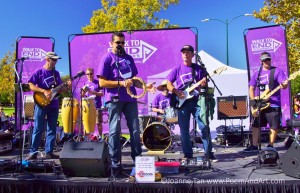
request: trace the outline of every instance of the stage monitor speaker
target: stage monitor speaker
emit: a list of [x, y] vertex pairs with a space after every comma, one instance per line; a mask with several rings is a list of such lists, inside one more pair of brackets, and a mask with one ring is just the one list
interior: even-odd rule
[[67, 176], [78, 177], [107, 177], [110, 172], [111, 164], [111, 160], [108, 151], [108, 147], [106, 142], [68, 142], [64, 144], [60, 158], [60, 160], [64, 174]]
[[218, 118], [219, 120], [224, 119], [244, 119], [248, 117], [248, 109], [247, 96], [229, 96], [225, 97], [217, 97], [217, 104]]
[[281, 166], [283, 173], [289, 176], [297, 178], [300, 178], [300, 146], [298, 142], [294, 142], [291, 146], [281, 158], [280, 161]]

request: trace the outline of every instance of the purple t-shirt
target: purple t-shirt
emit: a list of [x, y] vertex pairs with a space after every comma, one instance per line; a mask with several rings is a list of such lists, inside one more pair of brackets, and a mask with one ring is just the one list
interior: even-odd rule
[[[126, 54], [121, 56], [117, 56], [117, 55], [111, 52], [108, 52], [102, 57], [101, 62], [98, 67], [97, 74], [95, 75], [99, 76], [103, 76], [108, 80], [121, 81], [132, 78], [138, 74], [138, 71], [136, 67], [135, 63], [131, 55]], [[120, 101], [127, 102], [135, 102], [136, 100], [137, 99], [131, 97], [127, 92], [125, 87], [122, 86], [124, 85], [120, 85]], [[111, 101], [111, 97], [114, 96], [118, 96], [118, 87], [116, 88], [104, 88], [105, 94], [105, 101], [107, 102]], [[136, 90], [134, 86], [133, 85], [130, 89], [133, 94], [136, 95]]]
[[163, 109], [163, 110], [168, 107], [170, 106], [170, 100], [172, 95], [169, 92], [167, 96], [165, 96], [161, 93], [160, 93], [156, 95], [153, 101], [153, 104], [152, 104], [154, 108]]
[[[97, 92], [99, 92], [103, 90], [99, 85], [98, 80], [94, 79], [92, 82], [86, 81], [84, 84], [84, 86], [86, 86], [91, 90]], [[101, 108], [102, 104], [101, 98], [100, 96], [96, 96], [95, 98], [96, 106], [95, 104], [96, 108]], [[85, 97], [88, 97], [93, 96], [87, 92], [85, 93]]]
[[[187, 66], [183, 64], [182, 64], [173, 68], [171, 71], [168, 75], [166, 79], [173, 83], [175, 82], [176, 84], [176, 88], [181, 90], [188, 84], [193, 80], [192, 73], [192, 66]], [[195, 71], [195, 76], [194, 83], [198, 82], [199, 81], [204, 77], [206, 76], [206, 72], [205, 71], [200, 65], [194, 64], [193, 64]]]
[[[41, 68], [36, 70], [31, 77], [28, 82], [29, 82], [43, 89], [49, 90], [58, 86], [62, 84], [62, 80], [61, 80], [59, 72], [55, 70], [46, 70], [45, 68]], [[47, 106], [45, 107], [48, 108], [59, 108], [59, 102], [57, 97], [54, 97], [50, 104]]]
[[[251, 78], [251, 79], [249, 82], [249, 86], [251, 86], [256, 87], [255, 92], [255, 96], [258, 96], [262, 94], [265, 90], [269, 89], [269, 85], [270, 77], [271, 70], [262, 70], [260, 76], [259, 81], [260, 79], [260, 84], [257, 88], [257, 82], [258, 72], [260, 71], [256, 71]], [[274, 89], [287, 79], [286, 75], [284, 73], [281, 69], [275, 68], [274, 77], [273, 89]], [[269, 102], [270, 102], [270, 106], [275, 107], [279, 107], [280, 105], [280, 91], [277, 91], [271, 96]]]

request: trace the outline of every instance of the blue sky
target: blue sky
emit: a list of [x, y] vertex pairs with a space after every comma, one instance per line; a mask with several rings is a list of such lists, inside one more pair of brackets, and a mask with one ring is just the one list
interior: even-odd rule
[[[2, 58], [4, 54], [15, 49], [16, 39], [20, 36], [27, 36], [50, 37], [55, 38], [55, 50], [62, 58], [57, 65], [57, 69], [64, 75], [69, 74], [68, 47], [68, 36], [72, 34], [78, 34], [82, 33], [81, 28], [89, 23], [93, 10], [101, 9], [101, 4], [100, 0], [44, 0], [40, 1], [36, 0], [11, 0], [1, 2], [0, 11], [0, 24], [1, 28], [0, 32], [0, 57]], [[198, 30], [198, 42], [199, 50], [203, 50], [222, 62], [226, 64], [226, 25], [218, 21], [201, 22], [202, 19], [213, 18], [225, 21], [240, 15], [253, 12], [253, 10], [258, 10], [263, 7], [263, 0], [181, 0], [179, 4], [170, 6], [168, 10], [161, 12], [157, 15], [161, 18], [169, 19], [171, 24], [176, 24], [182, 27], [196, 27]], [[245, 29], [270, 25], [273, 25], [261, 21], [251, 16], [246, 17], [238, 17], [228, 24], [229, 34], [229, 65], [241, 69], [247, 69], [244, 40], [243, 34]]]

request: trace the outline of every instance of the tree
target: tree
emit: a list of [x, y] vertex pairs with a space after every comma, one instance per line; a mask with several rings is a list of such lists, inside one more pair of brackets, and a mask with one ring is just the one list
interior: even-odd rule
[[[299, 0], [265, 0], [265, 6], [258, 11], [260, 12], [254, 11], [254, 16], [266, 22], [272, 22], [276, 24], [280, 24], [284, 26], [286, 30], [287, 41], [290, 72], [293, 72], [299, 70], [300, 62], [299, 57], [300, 59], [300, 27], [299, 29], [300, 23], [300, 4]], [[300, 79], [299, 77], [292, 81], [292, 95], [300, 91]]]
[[15, 96], [14, 93], [15, 71], [14, 73], [14, 62], [15, 54], [9, 52], [5, 54], [4, 58], [1, 59], [0, 64], [0, 102], [5, 104], [10, 103], [10, 104], [14, 103]]
[[164, 19], [159, 19], [155, 14], [162, 10], [166, 10], [171, 4], [178, 4], [180, 0], [101, 0], [102, 8], [93, 12], [93, 16], [90, 20], [90, 24], [82, 28], [84, 33], [91, 33], [102, 32], [115, 31], [130, 30], [143, 29], [164, 28], [169, 27], [167, 28], [178, 27], [175, 25], [170, 25], [168, 20]]

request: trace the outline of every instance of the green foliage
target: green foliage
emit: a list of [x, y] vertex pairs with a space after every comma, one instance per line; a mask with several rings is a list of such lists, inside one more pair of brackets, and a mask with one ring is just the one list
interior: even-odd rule
[[170, 25], [168, 20], [164, 19], [160, 19], [154, 15], [162, 10], [166, 10], [171, 4], [178, 4], [180, 0], [101, 0], [102, 8], [93, 12], [93, 15], [90, 20], [90, 24], [82, 28], [84, 33], [93, 33], [100, 32], [117, 31], [130, 30], [143, 29], [166, 28], [170, 28], [179, 27], [176, 25]]
[[[286, 30], [287, 41], [288, 47], [288, 52], [290, 72], [292, 73], [299, 70], [300, 62], [299, 57], [300, 59], [300, 27], [299, 29], [300, 23], [300, 0], [265, 0], [265, 6], [258, 11], [254, 11], [254, 16], [266, 22], [272, 22], [276, 24], [280, 24], [284, 26]], [[295, 78], [297, 79], [290, 81], [292, 82], [291, 86], [293, 95], [296, 93], [300, 92], [300, 78]]]
[[15, 99], [14, 90], [15, 75], [14, 68], [14, 62], [15, 54], [9, 52], [5, 54], [4, 58], [1, 59], [0, 64], [0, 102], [3, 104], [14, 103], [14, 97]]

